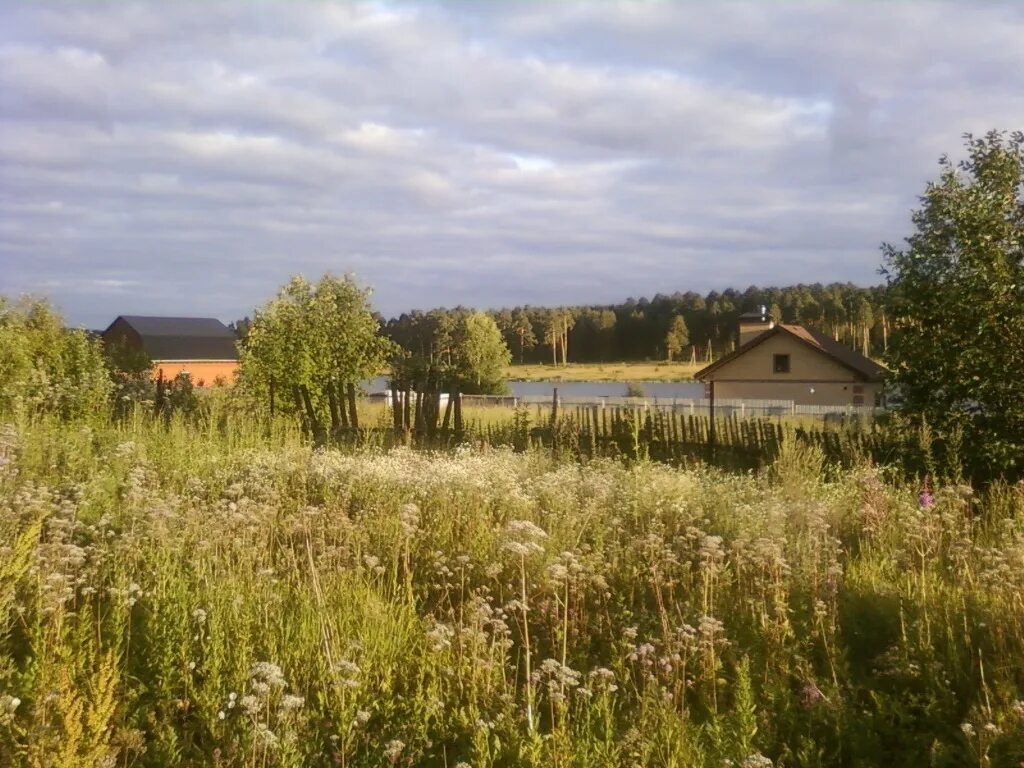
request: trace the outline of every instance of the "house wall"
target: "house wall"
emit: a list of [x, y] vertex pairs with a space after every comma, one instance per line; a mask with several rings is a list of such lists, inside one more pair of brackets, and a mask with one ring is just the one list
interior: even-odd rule
[[233, 383], [238, 369], [238, 361], [198, 360], [194, 361], [154, 361], [153, 377], [157, 378], [162, 373], [164, 380], [172, 380], [182, 373], [187, 372], [195, 386], [212, 386], [217, 378], [221, 378], [227, 383]]
[[863, 402], [856, 405], [873, 406], [881, 391], [881, 384], [855, 381], [841, 382], [791, 382], [726, 381], [715, 379], [715, 399], [790, 400], [799, 405], [854, 405], [854, 386], [862, 387]]
[[[778, 333], [713, 372], [707, 379], [715, 381], [715, 398], [762, 399], [792, 400], [800, 405], [853, 405], [855, 395], [863, 396], [863, 405], [870, 406], [875, 404], [875, 398], [880, 392], [882, 384], [866, 382], [854, 372], [785, 333]], [[774, 373], [774, 354], [790, 354], [790, 373]], [[854, 392], [854, 386], [863, 388], [861, 392]]]
[[137, 333], [127, 322], [119, 317], [102, 335], [102, 339], [105, 344], [122, 344], [132, 349], [141, 350], [142, 346], [141, 339]]

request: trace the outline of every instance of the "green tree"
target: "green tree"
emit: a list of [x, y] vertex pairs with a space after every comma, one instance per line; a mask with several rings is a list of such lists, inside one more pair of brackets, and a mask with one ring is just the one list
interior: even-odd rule
[[524, 354], [526, 349], [532, 349], [537, 343], [537, 339], [533, 329], [533, 325], [528, 315], [523, 309], [519, 309], [512, 315], [511, 322], [511, 330], [516, 338], [519, 352], [519, 362], [524, 363]]
[[959, 437], [971, 448], [976, 469], [995, 474], [1021, 474], [1024, 466], [1024, 298], [1024, 134], [992, 132], [981, 138], [966, 136], [967, 159], [957, 164], [943, 156], [938, 180], [928, 184], [912, 219], [916, 229], [903, 250], [884, 244], [884, 269], [889, 285], [887, 313], [894, 325], [887, 356], [907, 412], [948, 437]]
[[460, 390], [465, 393], [500, 394], [506, 391], [506, 367], [511, 361], [511, 355], [503, 337], [493, 318], [484, 312], [474, 312], [465, 316], [457, 330], [454, 348], [453, 371]]
[[314, 285], [301, 276], [294, 276], [277, 296], [255, 312], [241, 355], [240, 364], [242, 385], [276, 407], [301, 413], [313, 435], [323, 438], [328, 417], [333, 430], [354, 420], [354, 407], [345, 412], [346, 396], [359, 382], [380, 373], [393, 350], [393, 344], [381, 335], [379, 323], [369, 305], [369, 291], [358, 286], [350, 275], [342, 278], [326, 275]]
[[681, 353], [689, 343], [689, 333], [685, 320], [682, 315], [676, 315], [673, 319], [665, 338], [665, 344], [668, 361], [670, 361]]
[[112, 386], [104, 361], [101, 341], [81, 330], [66, 328], [61, 317], [45, 301], [28, 297], [15, 301], [0, 297], [0, 411], [49, 412], [68, 419], [105, 412]]

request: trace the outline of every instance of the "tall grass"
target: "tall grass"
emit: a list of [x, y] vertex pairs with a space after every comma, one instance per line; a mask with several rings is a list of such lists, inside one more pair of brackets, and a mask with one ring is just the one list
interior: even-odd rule
[[682, 471], [653, 463], [559, 462], [545, 455], [494, 450], [433, 454], [365, 447], [354, 453], [310, 449], [294, 429], [225, 416], [200, 427], [138, 419], [119, 426], [24, 422], [4, 428], [0, 447], [0, 764], [39, 766], [835, 766], [1018, 766], [1024, 749], [1024, 489], [996, 485], [981, 499], [963, 485], [935, 489], [935, 505], [922, 509], [915, 489], [890, 482], [877, 467], [825, 473], [821, 453], [793, 445], [764, 473]]

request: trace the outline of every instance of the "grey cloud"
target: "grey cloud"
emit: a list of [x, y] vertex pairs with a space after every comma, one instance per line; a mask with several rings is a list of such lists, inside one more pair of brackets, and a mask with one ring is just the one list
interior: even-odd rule
[[789, 4], [547, 3], [0, 4], [0, 292], [49, 292], [76, 322], [100, 326], [120, 311], [212, 314], [232, 320], [269, 296], [292, 272], [353, 271], [376, 288], [377, 305], [387, 314], [434, 305], [610, 301], [662, 291], [818, 280], [876, 281], [879, 243], [906, 235], [910, 210], [941, 153], [959, 151], [961, 132], [1024, 126], [1024, 8], [1014, 3]]

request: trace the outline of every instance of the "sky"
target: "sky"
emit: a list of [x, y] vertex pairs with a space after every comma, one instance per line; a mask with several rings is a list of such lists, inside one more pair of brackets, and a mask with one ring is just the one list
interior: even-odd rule
[[228, 321], [250, 314], [294, 274], [351, 273], [374, 290], [373, 304], [388, 317], [412, 308], [607, 303], [660, 293], [832, 281], [878, 284], [881, 242], [899, 242], [910, 233], [910, 214], [942, 155], [962, 156], [964, 132], [1024, 128], [1024, 2], [839, 3], [528, 3], [254, 2], [230, 3], [0, 2], [0, 294], [48, 295], [72, 323], [102, 329], [119, 313], [212, 316]]

